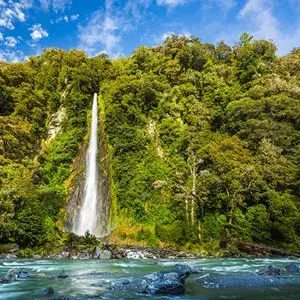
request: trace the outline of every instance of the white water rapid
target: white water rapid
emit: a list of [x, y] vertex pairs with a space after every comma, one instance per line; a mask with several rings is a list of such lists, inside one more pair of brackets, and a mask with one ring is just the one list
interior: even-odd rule
[[89, 231], [91, 234], [96, 235], [97, 211], [97, 150], [97, 137], [98, 117], [97, 98], [97, 94], [95, 93], [93, 98], [92, 117], [91, 129], [89, 142], [89, 146], [86, 158], [86, 177], [85, 182], [84, 197], [77, 224], [76, 229], [76, 234], [80, 235], [84, 235], [86, 231]]

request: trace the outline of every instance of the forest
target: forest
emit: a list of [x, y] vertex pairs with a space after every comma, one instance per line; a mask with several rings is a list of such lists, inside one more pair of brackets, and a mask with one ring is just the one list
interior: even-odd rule
[[234, 240], [267, 245], [299, 252], [300, 234], [300, 49], [294, 48], [288, 55], [277, 57], [275, 43], [265, 40], [256, 40], [246, 32], [232, 47], [222, 42], [215, 45], [202, 42], [199, 38], [173, 35], [155, 47], [140, 46], [128, 57], [112, 59], [103, 54], [90, 58], [82, 50], [45, 49], [42, 55], [29, 57], [26, 61], [18, 63], [0, 62], [0, 244], [16, 243], [23, 249], [42, 249], [49, 252], [63, 246], [71, 236], [63, 231], [65, 209], [68, 201], [71, 167], [83, 142], [87, 140], [89, 133], [88, 127], [93, 93], [98, 92], [104, 129], [106, 133], [111, 166], [111, 188], [116, 210], [112, 240], [121, 243], [143, 244], [153, 247], [173, 247], [193, 251], [204, 250], [215, 253], [231, 244]]

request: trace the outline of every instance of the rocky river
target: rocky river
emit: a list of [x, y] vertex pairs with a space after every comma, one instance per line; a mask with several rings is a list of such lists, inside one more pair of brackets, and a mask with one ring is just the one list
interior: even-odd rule
[[80, 259], [76, 260], [66, 259], [26, 259], [0, 260], [0, 295], [0, 299], [52, 299], [63, 300], [86, 299], [148, 299], [153, 296], [157, 299], [253, 299], [300, 299], [300, 261], [295, 258], [186, 258], [170, 258], [168, 259]]

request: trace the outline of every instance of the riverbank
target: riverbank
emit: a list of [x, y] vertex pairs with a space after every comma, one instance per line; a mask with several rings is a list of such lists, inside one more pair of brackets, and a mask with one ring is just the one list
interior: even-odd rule
[[45, 259], [69, 259], [73, 260], [92, 259], [178, 259], [185, 258], [194, 259], [209, 258], [232, 257], [284, 257], [295, 258], [300, 257], [300, 254], [296, 253], [287, 252], [281, 249], [274, 248], [252, 244], [245, 243], [241, 243], [236, 247], [232, 247], [213, 252], [202, 251], [196, 252], [189, 252], [171, 248], [154, 248], [143, 246], [128, 245], [104, 244], [98, 243], [98, 245], [78, 246], [71, 246], [49, 253], [42, 253], [40, 249], [19, 249], [18, 245], [14, 244], [7, 244], [6, 247], [1, 247], [0, 259], [13, 259], [22, 258]]

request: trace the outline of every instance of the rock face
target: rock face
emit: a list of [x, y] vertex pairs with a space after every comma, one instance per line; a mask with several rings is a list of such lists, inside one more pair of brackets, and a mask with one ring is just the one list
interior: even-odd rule
[[193, 271], [189, 266], [185, 265], [176, 265], [172, 270], [168, 271], [155, 272], [144, 276], [142, 279], [132, 281], [126, 280], [118, 284], [113, 284], [110, 286], [110, 290], [124, 292], [131, 292], [148, 294], [155, 295], [179, 295], [184, 294], [185, 290], [185, 280]]
[[[107, 145], [107, 140], [103, 125], [103, 118], [102, 114], [99, 114], [98, 127], [98, 151], [97, 155], [98, 169], [98, 177], [97, 206], [98, 216], [96, 230], [97, 234], [94, 234], [98, 237], [108, 236], [112, 230], [112, 224], [113, 216], [111, 194], [110, 163]], [[67, 219], [65, 220], [64, 229], [68, 232], [75, 232], [75, 225], [78, 219], [84, 195], [85, 183], [85, 173], [86, 155], [88, 147], [87, 143], [83, 143], [78, 154], [71, 167], [72, 171], [71, 180], [69, 184], [69, 201], [66, 208], [68, 215]]]
[[31, 277], [31, 275], [27, 269], [23, 269], [13, 268], [14, 269], [10, 269], [7, 273], [2, 279], [1, 282], [4, 283], [9, 283], [14, 281], [18, 279], [18, 278], [23, 279], [25, 279]]

